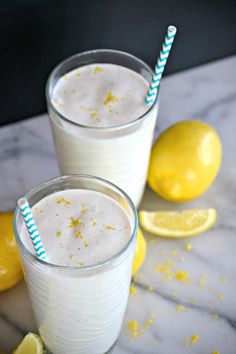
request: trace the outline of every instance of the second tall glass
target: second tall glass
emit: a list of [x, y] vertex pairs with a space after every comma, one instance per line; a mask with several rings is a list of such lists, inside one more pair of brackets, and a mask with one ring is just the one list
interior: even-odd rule
[[149, 107], [146, 113], [130, 122], [119, 126], [109, 127], [92, 127], [76, 123], [61, 114], [52, 103], [52, 93], [55, 86], [59, 79], [67, 73], [78, 67], [90, 64], [108, 63], [122, 66], [131, 69], [143, 77], [147, 82], [151, 81], [153, 73], [149, 66], [139, 59], [127, 53], [113, 50], [95, 50], [75, 55], [65, 60], [56, 67], [49, 77], [46, 88], [47, 105], [55, 142], [59, 165], [60, 170], [62, 174], [75, 174], [79, 173], [95, 175], [107, 179], [121, 187], [131, 198], [136, 206], [138, 206], [142, 197], [145, 185], [152, 141], [155, 124], [158, 111], [158, 101], [157, 98], [153, 105]]

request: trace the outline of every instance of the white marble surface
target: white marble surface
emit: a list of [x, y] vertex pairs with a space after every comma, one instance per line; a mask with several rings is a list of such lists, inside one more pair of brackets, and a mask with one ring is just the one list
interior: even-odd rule
[[[192, 239], [176, 241], [165, 239], [147, 237], [148, 243], [148, 252], [146, 260], [134, 284], [137, 291], [130, 297], [122, 331], [113, 354], [212, 354], [215, 350], [222, 354], [236, 354], [236, 308], [235, 304], [236, 284], [236, 221], [234, 208], [236, 200], [236, 141], [235, 137], [236, 125], [236, 57], [232, 57], [171, 76], [163, 80], [161, 90], [161, 103], [156, 134], [177, 120], [190, 119], [200, 119], [215, 126], [223, 142], [223, 163], [220, 174], [214, 184], [205, 195], [193, 202], [180, 205], [174, 205], [161, 200], [147, 188], [141, 207], [148, 209], [180, 209], [188, 207], [216, 207], [218, 214], [218, 219], [214, 228], [203, 235]], [[17, 199], [38, 183], [57, 175], [58, 171], [51, 134], [46, 115], [35, 118], [0, 129], [0, 210], [14, 209]], [[36, 330], [25, 285], [23, 282], [11, 290], [0, 294], [0, 349], [10, 353], [26, 332]], [[163, 263], [166, 259], [175, 262], [174, 269], [188, 271], [191, 284], [186, 285], [175, 280], [166, 280], [161, 273], [155, 271], [155, 265]], [[126, 326], [129, 320], [137, 320], [143, 334], [132, 340]], [[198, 343], [186, 345], [184, 340], [193, 334], [199, 335]], [[143, 323], [150, 318], [153, 322], [149, 329], [143, 328]], [[201, 287], [198, 281], [206, 273], [206, 283]], [[187, 308], [181, 312], [177, 312], [176, 308], [180, 303]], [[187, 243], [192, 243], [192, 250], [188, 252], [183, 246]], [[153, 292], [147, 291], [149, 287], [153, 287]]]

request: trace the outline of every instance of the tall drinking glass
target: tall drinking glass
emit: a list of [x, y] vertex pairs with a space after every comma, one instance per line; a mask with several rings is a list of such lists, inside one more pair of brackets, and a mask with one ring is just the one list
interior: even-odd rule
[[123, 189], [131, 198], [136, 206], [138, 206], [142, 197], [145, 185], [152, 141], [155, 124], [158, 111], [158, 99], [147, 109], [146, 113], [125, 124], [117, 126], [105, 127], [99, 127], [83, 125], [73, 121], [68, 117], [63, 116], [54, 105], [52, 101], [52, 93], [59, 79], [69, 72], [77, 68], [90, 64], [108, 63], [118, 65], [129, 69], [140, 75], [147, 83], [151, 81], [153, 73], [150, 67], [145, 63], [136, 57], [124, 52], [112, 50], [94, 50], [72, 56], [61, 63], [54, 69], [49, 77], [46, 87], [47, 106], [54, 137], [60, 170], [62, 174], [71, 174], [82, 173], [94, 175], [107, 179], [111, 181]]
[[[24, 269], [27, 284], [38, 329], [46, 348], [49, 353], [58, 354], [100, 354], [108, 352], [116, 341], [120, 331], [128, 297], [131, 277], [131, 271], [136, 239], [137, 223], [137, 215], [136, 210], [131, 200], [122, 190], [111, 183], [96, 177], [81, 175], [63, 176], [44, 183], [34, 189], [26, 195], [32, 207], [42, 199], [59, 191], [79, 189], [98, 192], [110, 197], [120, 205], [130, 221], [131, 229], [130, 236], [122, 249], [112, 257], [98, 263], [77, 267], [63, 266], [45, 262], [39, 259], [27, 249], [22, 239], [23, 235], [22, 229], [23, 223], [22, 215], [17, 207], [15, 214], [14, 231]], [[51, 223], [45, 214], [46, 222]]]

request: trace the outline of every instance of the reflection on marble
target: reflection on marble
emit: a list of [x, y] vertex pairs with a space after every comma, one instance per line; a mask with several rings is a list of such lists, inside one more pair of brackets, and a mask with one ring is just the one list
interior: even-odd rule
[[[222, 140], [224, 152], [222, 169], [216, 181], [206, 194], [195, 201], [179, 205], [174, 205], [160, 199], [147, 188], [141, 207], [147, 210], [165, 210], [203, 207], [216, 207], [218, 214], [218, 219], [214, 228], [203, 235], [190, 239], [174, 240], [157, 238], [146, 235], [148, 243], [148, 254], [144, 265], [133, 282], [136, 292], [130, 296], [123, 327], [114, 354], [195, 354], [210, 354], [217, 350], [220, 354], [236, 354], [236, 309], [235, 305], [236, 283], [236, 259], [235, 255], [236, 243], [236, 220], [233, 207], [236, 201], [236, 160], [235, 156], [236, 142], [234, 130], [236, 126], [235, 116], [236, 112], [236, 56], [173, 75], [163, 79], [161, 90], [161, 102], [156, 135], [170, 124], [182, 119], [200, 119], [214, 125]], [[50, 129], [46, 115], [0, 129], [0, 210], [13, 209], [17, 198], [37, 184], [58, 174]], [[25, 285], [23, 282], [11, 290], [0, 294], [0, 349], [10, 352], [26, 332], [36, 330]], [[174, 264], [168, 269], [189, 272], [190, 285], [172, 279], [168, 279], [163, 272], [156, 271], [156, 266], [170, 260]], [[140, 331], [134, 340], [127, 329], [127, 323], [132, 320], [138, 321]], [[190, 252], [185, 249], [186, 243], [192, 245]]]

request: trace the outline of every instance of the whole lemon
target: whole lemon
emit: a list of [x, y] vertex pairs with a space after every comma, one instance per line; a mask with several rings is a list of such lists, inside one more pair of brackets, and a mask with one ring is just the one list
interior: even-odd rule
[[190, 121], [187, 120], [176, 123], [163, 132], [157, 140], [152, 149], [148, 175], [148, 182], [151, 188], [163, 198], [171, 201], [178, 202], [189, 201], [203, 194], [210, 186], [213, 182], [219, 170], [221, 164], [222, 150], [220, 139], [213, 127], [203, 122], [194, 120]]
[[16, 284], [22, 279], [23, 275], [20, 261], [15, 240], [13, 230], [13, 212], [2, 212], [0, 215], [0, 291], [3, 291], [12, 287]]
[[134, 275], [139, 269], [143, 263], [145, 259], [146, 253], [146, 241], [140, 229], [138, 229], [137, 236], [136, 246], [134, 258], [132, 270], [132, 275]]

